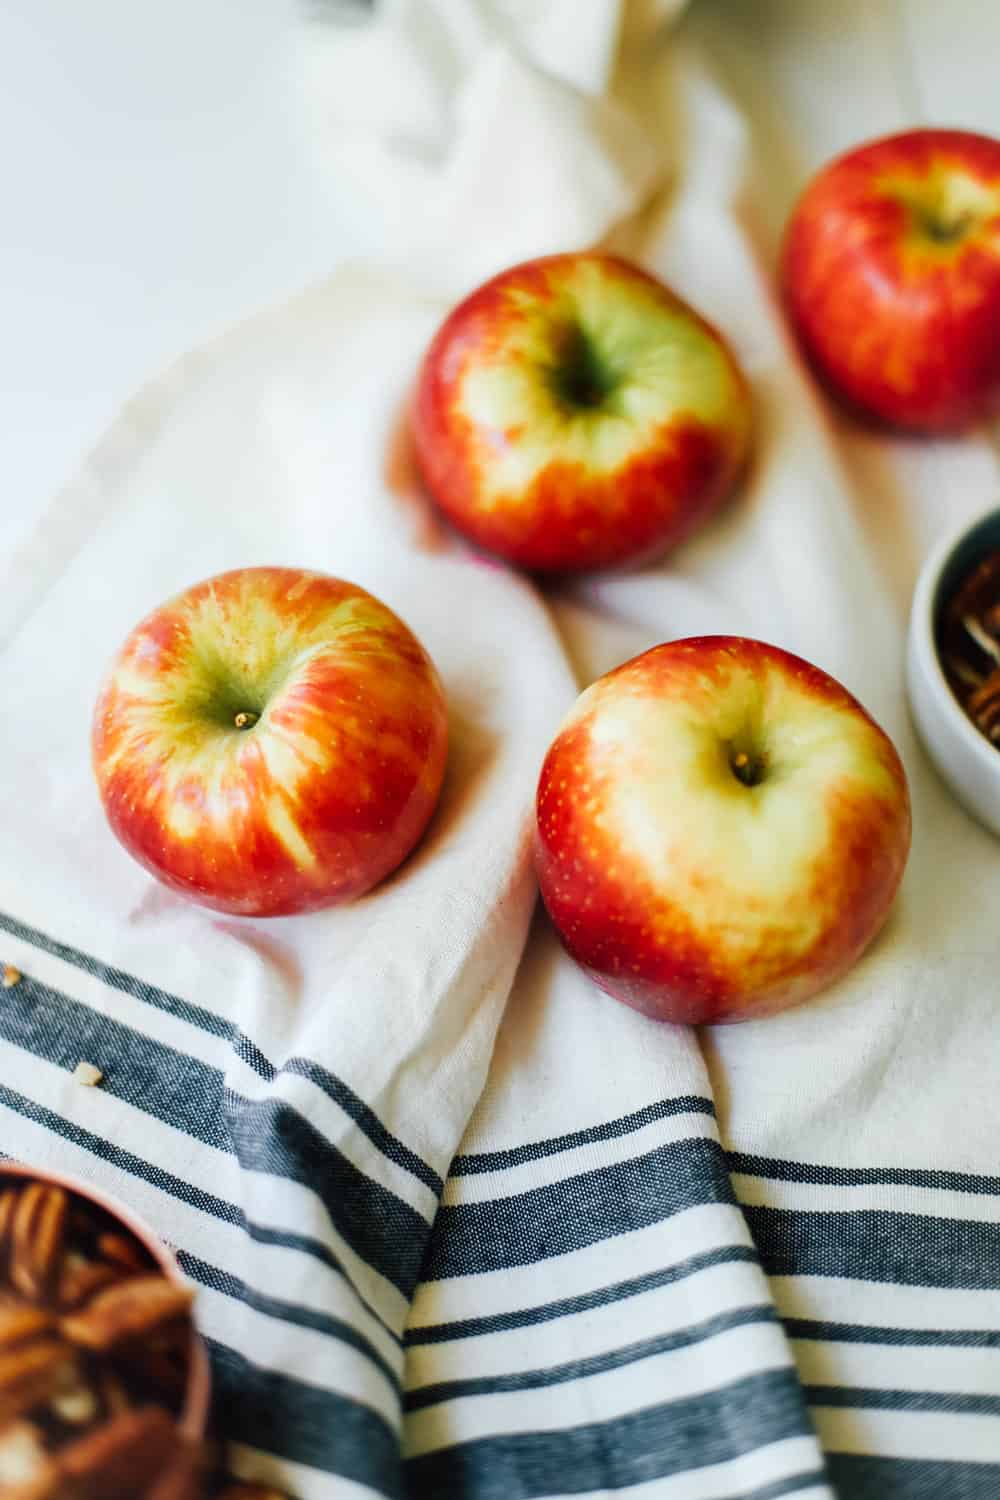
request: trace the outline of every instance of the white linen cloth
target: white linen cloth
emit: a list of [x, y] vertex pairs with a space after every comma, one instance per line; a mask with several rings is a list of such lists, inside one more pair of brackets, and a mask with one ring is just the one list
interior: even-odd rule
[[[997, 846], [952, 803], [913, 742], [900, 672], [907, 596], [921, 554], [940, 528], [984, 508], [997, 475], [986, 439], [917, 448], [862, 434], [827, 416], [785, 336], [750, 199], [756, 141], [694, 52], [669, 39], [669, 4], [394, 1], [363, 27], [302, 32], [313, 104], [327, 101], [332, 172], [366, 191], [382, 264], [352, 269], [189, 357], [138, 395], [24, 551], [4, 565], [0, 595], [3, 820], [0, 947], [24, 973], [0, 1016], [0, 1150], [95, 1179], [133, 1204], [175, 1245], [195, 1282], [233, 1468], [307, 1496], [631, 1494], [686, 1499], [995, 1493], [1000, 1481], [1000, 1239], [996, 1161]], [[651, 1024], [598, 995], [532, 914], [530, 835], [534, 781], [544, 748], [579, 685], [656, 640], [713, 630], [754, 634], [809, 656], [855, 691], [898, 742], [911, 780], [916, 828], [912, 862], [890, 927], [853, 974], [811, 1007], [771, 1020], [703, 1034]], [[161, 598], [218, 569], [266, 562], [319, 567], [365, 584], [403, 615], [437, 660], [452, 705], [453, 751], [442, 806], [418, 854], [379, 891], [346, 910], [264, 923], [216, 918], [159, 889], [120, 852], [104, 825], [88, 766], [88, 719], [102, 668], [131, 624]], [[758, 431], [754, 470], [726, 514], [680, 553], [638, 573], [591, 579], [543, 598], [523, 579], [466, 554], [426, 508], [405, 439], [405, 401], [422, 348], [451, 300], [514, 258], [611, 239], [687, 296], [730, 337], [754, 384]], [[104, 1069], [102, 1090], [80, 1090], [68, 1075], [82, 1057]]]

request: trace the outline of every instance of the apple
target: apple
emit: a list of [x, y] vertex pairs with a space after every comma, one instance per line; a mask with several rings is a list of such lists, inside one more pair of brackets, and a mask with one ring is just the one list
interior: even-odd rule
[[446, 702], [435, 668], [419, 641], [388, 607], [358, 586], [319, 573], [291, 568], [259, 567], [230, 571], [198, 584], [150, 613], [125, 639], [100, 692], [93, 721], [92, 752], [98, 788], [111, 828], [131, 855], [167, 886], [216, 911], [271, 917], [333, 905], [364, 893], [400, 864], [421, 836], [439, 797], [447, 751]]
[[947, 433], [1000, 412], [1000, 141], [960, 130], [917, 129], [866, 144], [827, 165], [806, 188], [791, 217], [784, 241], [781, 275], [786, 306], [808, 358], [827, 385], [861, 411], [892, 425], [918, 432]]
[[524, 569], [541, 572], [569, 572], [607, 567], [654, 553], [679, 542], [707, 518], [729, 491], [748, 451], [750, 404], [747, 384], [726, 343], [707, 322], [652, 276], [614, 255], [590, 252], [550, 256], [508, 269], [481, 287], [453, 310], [433, 339], [422, 364], [413, 409], [414, 450], [428, 490], [443, 512], [474, 543]]
[[901, 879], [911, 839], [907, 780], [893, 743], [852, 696], [825, 672], [777, 647], [741, 637], [706, 636], [659, 645], [603, 676], [580, 696], [545, 757], [537, 792], [536, 862], [542, 897], [567, 950], [609, 994], [655, 1019], [692, 1024], [743, 1020], [801, 1003], [848, 970], [880, 929]]

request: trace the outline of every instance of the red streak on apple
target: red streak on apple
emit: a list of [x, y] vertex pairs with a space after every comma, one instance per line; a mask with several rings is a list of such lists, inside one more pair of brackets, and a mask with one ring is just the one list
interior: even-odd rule
[[481, 287], [455, 309], [440, 328], [425, 357], [415, 399], [413, 422], [417, 458], [429, 491], [457, 528], [482, 547], [526, 569], [546, 573], [613, 566], [675, 545], [706, 519], [727, 494], [747, 453], [750, 404], [745, 381], [723, 340], [703, 319], [654, 278], [615, 256], [591, 253], [554, 256], [512, 268]]
[[782, 281], [787, 308], [808, 357], [826, 383], [853, 406], [898, 427], [933, 433], [958, 430], [1000, 410], [1000, 141], [960, 130], [921, 129], [871, 142], [830, 163], [809, 184], [790, 219], [783, 250]]
[[538, 788], [536, 862], [543, 899], [566, 948], [610, 994], [653, 1018], [690, 1024], [735, 1021], [798, 1005], [850, 969], [882, 925], [901, 879], [909, 847], [910, 813], [905, 774], [892, 742], [842, 686], [817, 668], [776, 647], [736, 637], [700, 637], [659, 646], [609, 673], [584, 693], [545, 757]]
[[163, 883], [206, 906], [230, 913], [271, 916], [340, 903], [371, 888], [402, 861], [420, 837], [436, 805], [446, 761], [447, 721], [444, 695], [430, 658], [408, 628], [389, 609], [357, 586], [313, 572], [282, 568], [252, 568], [227, 573], [197, 585], [155, 611], [130, 633], [108, 674], [95, 710], [91, 748], [100, 793], [112, 829], [128, 851]]

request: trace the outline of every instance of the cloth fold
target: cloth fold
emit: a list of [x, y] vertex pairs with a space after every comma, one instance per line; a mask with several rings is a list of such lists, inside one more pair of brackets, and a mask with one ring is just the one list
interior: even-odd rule
[[328, 165], [339, 194], [349, 193], [373, 254], [404, 269], [409, 281], [452, 299], [516, 260], [591, 243], [637, 208], [659, 183], [666, 148], [615, 94], [619, 57], [637, 58], [681, 8], [684, 0], [658, 0], [623, 7], [620, 0], [552, 0], [537, 6], [514, 0], [388, 0], [369, 25], [349, 29], [313, 24], [301, 29], [300, 63], [314, 144]]
[[[785, 336], [748, 184], [760, 167], [758, 135], [690, 41], [666, 29], [676, 4], [394, 0], [357, 28], [302, 24], [301, 58], [333, 180], [367, 215], [373, 258], [190, 356], [139, 395], [25, 548], [0, 570], [0, 692], [16, 708], [0, 746], [5, 838], [0, 845], [0, 950], [25, 976], [0, 1009], [0, 1149], [81, 1174], [130, 1202], [178, 1249], [211, 1350], [218, 1420], [233, 1471], [303, 1496], [558, 1497], [578, 1493], [693, 1500], [993, 1494], [1000, 1482], [996, 1426], [1000, 1179], [995, 1174], [995, 847], [948, 798], [911, 738], [902, 697], [901, 642], [912, 572], [939, 528], [981, 508], [997, 462], [985, 437], [916, 451], [831, 419]], [[804, 1011], [711, 1034], [658, 1026], [607, 1001], [564, 956], [534, 904], [530, 843], [535, 776], [548, 741], [579, 685], [656, 640], [715, 629], [759, 635], [811, 657], [856, 691], [898, 741], [912, 782], [917, 839], [898, 911], [880, 942], [843, 984]], [[262, 562], [318, 567], [368, 586], [403, 616], [435, 656], [451, 705], [453, 750], [441, 808], [417, 853], [377, 892], [344, 910], [267, 922], [219, 919], [156, 887], [112, 842], [90, 781], [86, 736], [100, 672], [127, 629], [160, 598], [215, 570]], [[758, 455], [738, 498], [702, 535], [664, 563], [539, 594], [529, 583], [464, 551], [429, 510], [414, 472], [404, 413], [419, 355], [450, 300], [511, 259], [601, 241], [628, 249], [726, 330], [753, 381]], [[72, 1083], [81, 1057], [103, 1069], [100, 1091]]]

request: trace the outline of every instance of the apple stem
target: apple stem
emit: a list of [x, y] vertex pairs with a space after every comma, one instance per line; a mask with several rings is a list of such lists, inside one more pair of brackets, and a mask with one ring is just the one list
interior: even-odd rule
[[735, 777], [747, 787], [754, 787], [761, 779], [762, 769], [762, 763], [747, 752], [741, 750], [731, 755], [730, 766]]
[[250, 711], [239, 711], [234, 718], [234, 724], [236, 728], [241, 730], [250, 728], [258, 721], [259, 715]]

